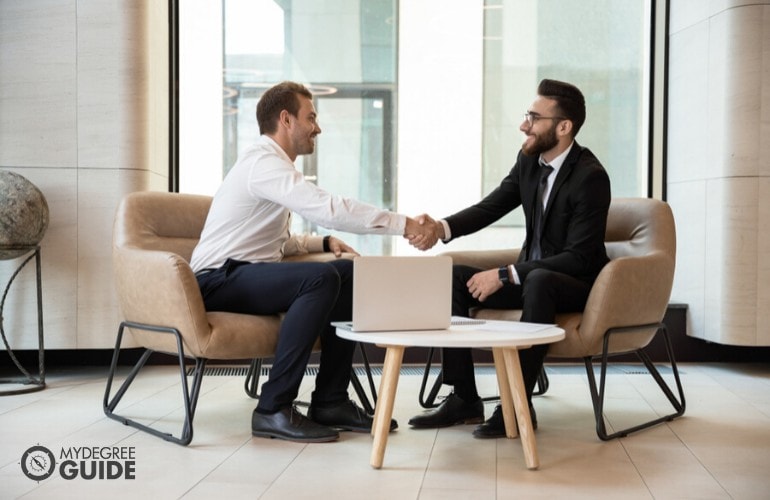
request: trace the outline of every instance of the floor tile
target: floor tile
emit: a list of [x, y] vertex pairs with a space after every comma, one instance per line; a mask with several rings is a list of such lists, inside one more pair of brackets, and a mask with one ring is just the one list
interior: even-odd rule
[[[251, 437], [250, 418], [256, 402], [243, 392], [243, 376], [204, 376], [191, 446], [178, 446], [105, 417], [102, 406], [106, 377], [105, 367], [49, 370], [48, 387], [38, 393], [0, 397], [0, 498], [170, 498], [353, 499], [364, 498], [466, 499], [551, 498], [630, 498], [765, 499], [770, 488], [770, 367], [760, 364], [682, 364], [680, 368], [687, 408], [684, 417], [605, 443], [596, 436], [593, 408], [583, 365], [548, 364], [550, 387], [544, 395], [533, 398], [539, 426], [536, 437], [540, 468], [528, 471], [519, 439], [476, 440], [472, 435], [473, 425], [423, 430], [409, 429], [408, 418], [425, 411], [418, 399], [422, 376], [418, 366], [402, 373], [393, 412], [400, 429], [390, 434], [382, 469], [374, 470], [369, 464], [372, 442], [370, 434], [346, 433], [335, 443], [305, 444]], [[180, 378], [175, 366], [147, 366], [118, 406], [118, 412], [168, 432], [179, 432], [184, 416]], [[652, 378], [637, 366], [614, 366], [607, 376], [606, 419], [609, 431], [673, 411]], [[63, 478], [61, 466], [68, 455], [84, 448], [121, 448], [134, 450], [136, 479]], [[37, 482], [23, 476], [20, 463], [23, 452], [36, 444], [50, 448], [58, 465], [50, 478]], [[496, 377], [487, 366], [476, 372], [480, 395], [497, 396]], [[315, 380], [310, 374], [303, 381], [298, 399], [309, 401]], [[123, 367], [113, 386], [114, 392], [129, 370]], [[491, 415], [496, 401], [485, 403], [485, 416]], [[671, 371], [664, 371], [665, 380], [672, 382]], [[443, 388], [437, 403], [450, 392]]]

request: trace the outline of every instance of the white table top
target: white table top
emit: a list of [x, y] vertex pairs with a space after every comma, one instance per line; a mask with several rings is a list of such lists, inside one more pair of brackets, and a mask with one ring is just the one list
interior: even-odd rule
[[563, 339], [565, 334], [564, 330], [554, 325], [548, 325], [507, 321], [485, 320], [485, 324], [477, 324], [458, 326], [452, 326], [448, 329], [441, 330], [362, 332], [354, 332], [340, 323], [333, 323], [337, 328], [337, 335], [342, 338], [355, 341], [383, 345], [392, 345], [416, 347], [522, 347], [556, 342]]

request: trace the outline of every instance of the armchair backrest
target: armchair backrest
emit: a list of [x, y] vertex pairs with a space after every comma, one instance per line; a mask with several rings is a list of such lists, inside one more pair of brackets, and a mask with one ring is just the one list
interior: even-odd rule
[[[200, 291], [189, 263], [192, 252], [199, 239], [211, 202], [211, 197], [186, 194], [158, 192], [133, 192], [124, 197], [117, 210], [113, 235], [113, 263], [118, 299], [124, 319], [133, 322], [174, 327], [183, 333], [185, 348], [191, 355], [198, 355], [205, 347], [209, 339], [210, 329]], [[176, 352], [176, 344], [172, 335], [162, 336], [133, 329], [134, 339], [145, 347], [167, 352]]]
[[116, 246], [166, 251], [176, 253], [189, 262], [192, 252], [199, 240], [211, 203], [211, 197], [199, 195], [145, 191], [127, 194], [119, 206], [114, 228], [114, 242]]
[[[585, 356], [601, 352], [604, 333], [610, 328], [658, 323], [663, 319], [672, 290], [675, 264], [676, 240], [673, 214], [668, 204], [658, 200], [642, 198], [615, 198], [611, 203], [606, 234], [606, 248], [611, 259], [601, 272], [593, 286], [582, 317], [573, 319], [579, 322], [577, 338], [570, 339], [553, 346], [551, 354], [565, 356]], [[653, 338], [656, 328], [645, 328], [616, 338], [610, 347], [610, 352], [622, 352], [643, 347]]]
[[658, 200], [642, 198], [616, 198], [612, 200], [608, 216], [605, 244], [610, 260], [626, 256], [636, 256], [660, 252], [675, 260], [676, 244], [673, 215], [669, 206], [664, 202]]

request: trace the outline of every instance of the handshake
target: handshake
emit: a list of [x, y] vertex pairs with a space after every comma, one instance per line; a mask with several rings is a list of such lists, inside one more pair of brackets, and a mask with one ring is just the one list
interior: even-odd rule
[[411, 245], [420, 250], [424, 251], [433, 247], [439, 239], [445, 239], [444, 227], [441, 223], [435, 220], [425, 213], [414, 218], [408, 217], [405, 228], [404, 235]]

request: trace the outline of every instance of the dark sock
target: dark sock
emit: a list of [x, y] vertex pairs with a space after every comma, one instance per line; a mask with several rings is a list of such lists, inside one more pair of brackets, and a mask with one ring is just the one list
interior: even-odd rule
[[281, 410], [267, 410], [256, 406], [255, 411], [256, 413], [266, 415], [272, 415], [276, 413]]

